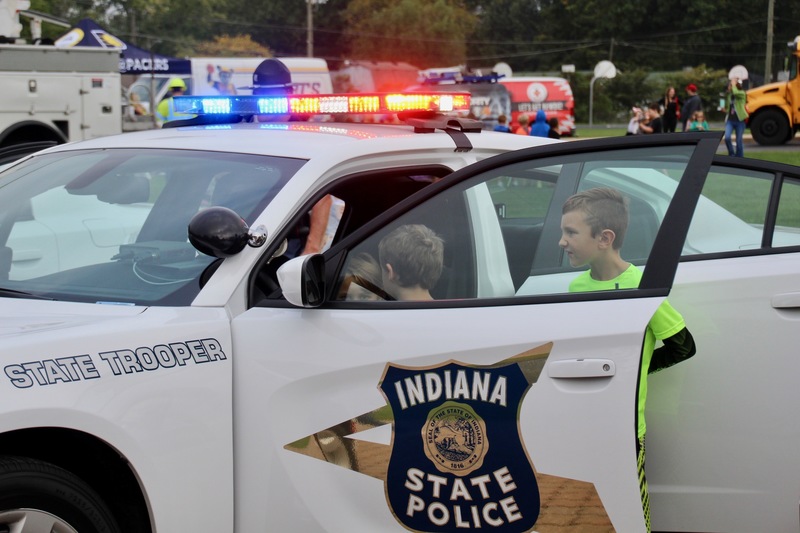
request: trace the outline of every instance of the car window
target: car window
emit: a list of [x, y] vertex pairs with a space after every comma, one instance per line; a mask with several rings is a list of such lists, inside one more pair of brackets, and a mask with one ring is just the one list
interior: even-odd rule
[[707, 177], [684, 247], [683, 255], [691, 255], [757, 249], [761, 247], [763, 228], [766, 218], [771, 190], [774, 178], [773, 173], [749, 171], [727, 167], [713, 167]]
[[[765, 241], [764, 230], [770, 217], [771, 196], [777, 177], [773, 172], [718, 166], [713, 166], [708, 175], [691, 224], [684, 247], [683, 256], [689, 256], [730, 252], [744, 252], [761, 250]], [[772, 247], [800, 246], [800, 187], [797, 179], [784, 179], [780, 188], [774, 231], [770, 238]]]
[[[287, 246], [285, 250], [264, 268], [262, 277], [276, 278], [275, 269], [284, 261], [301, 254], [323, 252], [376, 217], [416, 192], [441, 179], [453, 171], [446, 166], [434, 166], [380, 169], [339, 178], [328, 191], [289, 225], [289, 229], [285, 236]], [[264, 297], [270, 292], [260, 288]]]
[[234, 209], [249, 225], [304, 162], [300, 160], [185, 150], [147, 150], [121, 149], [44, 154], [5, 170], [0, 188], [0, 288], [61, 300], [156, 305], [188, 304], [200, 289], [199, 276], [214, 259], [197, 252], [188, 241], [187, 226], [194, 214], [212, 205]]
[[[326, 231], [330, 237], [328, 245], [334, 244], [409, 196], [450, 174], [453, 170], [444, 166], [437, 165], [424, 167], [414, 166], [406, 168], [380, 169], [340, 178], [329, 191], [330, 195], [334, 200], [331, 204], [331, 218]], [[289, 233], [304, 235], [309, 231], [301, 226], [307, 222], [302, 217], [295, 225]]]
[[[593, 188], [613, 188], [628, 200], [631, 220], [623, 245], [623, 258], [644, 267], [664, 215], [691, 156], [693, 147], [669, 147], [605, 152], [601, 158], [579, 155], [522, 162], [494, 169], [457, 184], [426, 201], [356, 245], [349, 251], [333, 292], [335, 299], [350, 301], [413, 299], [455, 300], [562, 294], [568, 292], [570, 280], [587, 267], [573, 268], [559, 243], [561, 236], [561, 205], [572, 193]], [[410, 277], [427, 291], [418, 298], [398, 297], [400, 290], [387, 279], [387, 243], [392, 243], [391, 250], [403, 250], [393, 257], [396, 262], [404, 264], [397, 277], [410, 284]], [[422, 243], [419, 249], [404, 246], [415, 240]], [[428, 275], [439, 261], [438, 275]]]

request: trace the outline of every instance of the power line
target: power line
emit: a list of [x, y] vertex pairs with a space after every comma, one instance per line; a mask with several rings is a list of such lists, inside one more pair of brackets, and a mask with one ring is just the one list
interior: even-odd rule
[[[400, 35], [388, 35], [384, 33], [362, 32], [347, 30], [336, 30], [319, 27], [315, 27], [314, 32], [342, 36], [355, 36], [367, 38], [393, 39], [391, 40], [437, 43], [463, 42], [469, 46], [489, 45], [494, 46], [569, 46], [564, 50], [577, 49], [586, 46], [594, 46], [598, 43], [598, 39], [558, 40], [541, 41], [503, 40], [468, 40], [433, 37], [408, 37]], [[661, 38], [665, 39], [710, 33], [758, 25], [765, 23], [767, 18], [757, 18], [738, 23], [725, 23], [709, 27], [654, 34], [649, 36], [648, 40], [643, 42], [652, 42], [654, 46], [658, 46]], [[261, 23], [255, 23], [251, 21], [245, 21], [216, 18], [210, 22], [230, 26], [236, 26], [248, 29], [265, 29], [295, 32], [305, 35], [308, 26]], [[717, 42], [713, 43], [691, 43], [691, 46], [704, 46], [713, 47], [742, 43]], [[159, 36], [164, 41], [178, 42], [182, 39], [170, 39]], [[636, 43], [636, 39], [627, 39], [627, 43]]]
[[553, 49], [534, 51], [527, 51], [515, 53], [501, 53], [479, 56], [472, 56], [467, 58], [467, 61], [479, 61], [491, 59], [523, 58], [528, 57], [536, 57], [551, 54], [567, 52], [582, 49], [592, 48], [600, 46], [606, 46], [607, 43], [603, 42], [597, 42], [578, 46], [568, 47]]
[[[507, 58], [530, 58], [600, 47], [608, 45], [608, 40], [589, 40], [585, 39], [541, 41], [497, 40], [470, 40], [435, 37], [415, 37], [368, 32], [359, 32], [321, 28], [315, 28], [315, 33], [342, 36], [388, 39], [399, 42], [416, 42], [429, 43], [433, 45], [445, 43], [463, 43], [469, 47], [485, 46], [500, 47], [516, 47], [515, 52], [498, 52], [467, 57], [468, 61], [480, 61]], [[766, 18], [750, 19], [745, 22], [720, 24], [710, 27], [676, 31], [649, 35], [646, 40], [627, 39], [623, 40], [615, 39], [617, 45], [634, 49], [653, 52], [662, 52], [665, 46], [675, 46], [673, 39], [731, 30], [766, 23]], [[763, 45], [763, 41], [753, 42], [725, 42], [717, 41], [710, 43], [681, 42], [681, 54], [700, 55], [712, 57], [727, 57], [733, 54], [717, 51], [720, 47], [733, 46], [745, 49]], [[282, 32], [296, 32], [303, 35], [307, 32], [307, 27], [282, 24], [256, 23], [217, 18], [211, 21], [219, 25], [240, 28], [251, 34], [255, 30], [274, 30]], [[174, 43], [185, 43], [185, 38], [171, 38], [166, 36], [138, 33], [135, 37]], [[764, 58], [764, 52], [759, 53], [735, 53], [738, 57], [757, 58]], [[324, 59], [339, 60], [343, 58], [329, 56]], [[124, 37], [130, 34], [119, 33]]]

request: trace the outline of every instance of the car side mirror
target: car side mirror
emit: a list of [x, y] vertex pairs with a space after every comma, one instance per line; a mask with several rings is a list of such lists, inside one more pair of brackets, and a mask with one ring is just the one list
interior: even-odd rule
[[277, 271], [278, 282], [287, 301], [296, 307], [312, 308], [320, 306], [324, 302], [325, 290], [325, 261], [323, 256], [319, 254], [307, 255], [294, 258], [283, 264]]
[[188, 236], [191, 243], [197, 250], [204, 254], [219, 258], [229, 257], [237, 254], [242, 251], [247, 244], [250, 237], [248, 225], [240, 216], [230, 209], [222, 207], [212, 207], [201, 211], [192, 218], [188, 226]]

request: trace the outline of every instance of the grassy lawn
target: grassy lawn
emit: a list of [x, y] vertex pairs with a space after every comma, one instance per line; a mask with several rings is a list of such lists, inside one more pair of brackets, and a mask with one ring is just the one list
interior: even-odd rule
[[587, 138], [594, 138], [607, 137], [624, 136], [627, 131], [625, 127], [607, 127], [595, 126], [591, 128], [584, 125], [577, 125], [577, 132], [576, 139]]
[[748, 153], [745, 149], [745, 157], [762, 160], [772, 161], [777, 162], [800, 166], [800, 151], [752, 151]]
[[[745, 157], [762, 160], [772, 161], [800, 166], [800, 151], [780, 150], [773, 151], [762, 149], [749, 151], [745, 147]], [[626, 127], [614, 127], [594, 126], [591, 128], [586, 125], [577, 125], [577, 139], [596, 138], [612, 137], [625, 135], [626, 131]]]

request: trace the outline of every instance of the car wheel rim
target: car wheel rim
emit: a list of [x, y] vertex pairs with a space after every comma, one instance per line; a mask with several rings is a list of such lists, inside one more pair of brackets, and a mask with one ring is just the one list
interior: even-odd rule
[[51, 514], [41, 510], [31, 509], [18, 509], [14, 510], [0, 512], [0, 524], [8, 527], [9, 533], [79, 533], [71, 526], [65, 521]]

